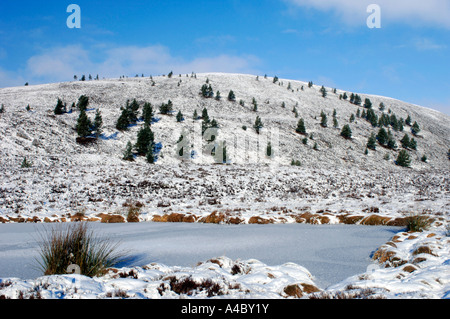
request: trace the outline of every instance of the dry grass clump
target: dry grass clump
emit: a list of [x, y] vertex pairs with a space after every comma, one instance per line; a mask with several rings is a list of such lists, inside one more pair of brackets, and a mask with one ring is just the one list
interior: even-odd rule
[[422, 215], [416, 214], [411, 214], [410, 216], [406, 217], [406, 226], [408, 231], [417, 232], [421, 232], [428, 229], [433, 221], [430, 217]]
[[113, 243], [109, 238], [102, 238], [95, 236], [93, 231], [89, 229], [87, 222], [78, 223], [60, 224], [56, 227], [51, 228], [40, 234], [41, 238], [40, 247], [40, 259], [38, 262], [45, 275], [59, 275], [68, 274], [68, 267], [72, 265], [78, 266], [82, 275], [93, 277], [104, 274], [107, 268], [112, 267], [125, 260], [125, 256], [121, 253], [117, 252], [118, 243]]

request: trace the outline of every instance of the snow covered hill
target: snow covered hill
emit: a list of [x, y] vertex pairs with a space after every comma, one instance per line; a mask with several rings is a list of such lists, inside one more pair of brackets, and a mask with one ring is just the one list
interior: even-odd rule
[[[448, 227], [450, 219], [449, 182], [450, 117], [436, 111], [389, 98], [326, 88], [327, 94], [323, 97], [320, 84], [309, 87], [309, 83], [254, 75], [212, 74], [126, 78], [60, 83], [0, 89], [0, 222], [42, 222], [86, 220], [104, 222], [194, 222], [236, 224], [299, 223], [324, 224], [351, 224], [404, 226], [408, 216], [424, 215], [430, 219], [431, 229], [417, 236], [403, 231], [376, 252], [374, 258], [384, 268], [349, 279], [327, 291], [314, 294], [318, 298], [339, 297], [448, 298]], [[297, 285], [300, 277], [308, 287], [313, 285], [305, 269], [283, 265], [279, 267], [280, 279], [258, 275], [264, 283], [271, 282], [276, 289], [270, 292], [262, 291], [252, 276], [242, 276], [241, 282], [250, 282], [235, 289], [229, 274], [208, 262], [195, 268], [178, 270], [182, 276], [193, 273], [207, 279], [220, 274], [225, 281], [214, 283], [225, 289], [223, 293], [235, 297], [286, 296], [285, 285], [292, 278], [297, 297], [304, 296], [305, 289]], [[140, 120], [126, 131], [116, 130], [116, 123], [128, 100], [134, 99], [142, 106], [146, 102], [152, 103], [155, 113], [151, 128], [160, 147], [155, 165], [148, 163], [145, 157], [136, 157], [133, 162], [122, 160], [128, 142], [136, 143], [138, 132], [144, 124]], [[127, 296], [141, 296], [145, 281], [135, 279], [131, 285], [112, 274], [107, 279], [78, 278], [92, 291], [71, 292], [58, 290], [61, 281], [73, 281], [73, 277], [45, 277], [50, 288], [42, 292], [44, 298], [60, 297], [61, 293], [76, 297], [90, 296], [115, 297], [115, 290], [132, 287]], [[417, 122], [421, 131], [415, 136], [405, 122], [403, 132], [387, 126], [398, 146], [394, 149], [377, 144], [376, 150], [365, 150], [371, 133], [377, 134], [379, 129], [361, 117], [369, 109], [348, 102], [352, 93], [370, 101], [376, 117]], [[87, 145], [77, 143], [76, 125], [80, 112], [76, 109], [62, 115], [54, 115], [54, 109], [59, 98], [69, 107], [83, 95], [90, 97], [87, 115], [93, 120], [96, 110], [100, 110], [103, 118], [103, 133], [95, 143]], [[202, 137], [202, 121], [193, 119], [194, 110], [200, 116], [204, 107], [218, 124], [217, 142], [227, 141], [226, 163], [217, 164], [206, 141]], [[151, 282], [147, 297], [176, 296], [168, 287], [175, 283], [165, 272], [174, 272], [160, 264], [147, 269], [133, 269], [139, 277]], [[7, 297], [17, 298], [22, 288], [33, 291], [42, 286], [39, 278], [24, 285], [20, 280], [0, 281], [0, 287]], [[417, 142], [416, 150], [409, 149], [411, 168], [395, 165], [405, 133]], [[183, 131], [189, 133], [192, 158], [179, 159], [177, 143]], [[205, 98], [198, 93], [206, 83], [215, 94], [220, 91], [221, 99]], [[159, 115], [159, 106], [169, 100], [173, 103], [173, 115]], [[257, 272], [267, 272], [267, 264], [245, 261]], [[348, 124], [352, 132], [352, 139], [341, 137], [341, 129]], [[298, 120], [303, 118], [307, 135], [297, 134]], [[258, 115], [264, 125], [259, 135], [253, 127]], [[328, 127], [321, 126], [321, 112], [327, 115]], [[418, 257], [424, 245], [430, 248], [425, 256]], [[236, 101], [226, 99], [231, 89], [235, 93]], [[199, 283], [199, 298], [208, 294]], [[25, 157], [32, 167], [20, 167]], [[186, 120], [177, 123], [178, 110]], [[269, 141], [272, 148], [272, 156], [266, 156]], [[233, 261], [224, 258], [223, 263], [231, 265]]]
[[[93, 214], [118, 212], [127, 200], [139, 201], [146, 207], [140, 212], [150, 220], [156, 215], [173, 212], [194, 213], [198, 219], [221, 208], [237, 212], [255, 208], [254, 203], [261, 203], [261, 212], [283, 212], [284, 221], [291, 219], [282, 207], [297, 211], [341, 210], [370, 211], [375, 206], [392, 214], [398, 211], [423, 211], [448, 212], [448, 172], [450, 167], [447, 152], [450, 147], [450, 117], [437, 111], [388, 98], [359, 94], [363, 103], [368, 97], [378, 118], [384, 114], [405, 120], [408, 116], [419, 125], [421, 130], [417, 137], [411, 134], [411, 127], [405, 124], [403, 132], [390, 129], [398, 147], [394, 150], [378, 145], [376, 150], [365, 151], [370, 134], [380, 129], [357, 115], [358, 108], [362, 114], [366, 109], [339, 97], [345, 93], [349, 98], [352, 93], [328, 88], [326, 98], [322, 96], [320, 85], [309, 86], [303, 82], [280, 79], [275, 83], [273, 77], [233, 74], [185, 74], [171, 77], [165, 76], [94, 80], [0, 89], [0, 104], [4, 105], [0, 118], [0, 164], [2, 172], [0, 194], [0, 215], [5, 221], [23, 217], [52, 218], [74, 213]], [[137, 100], [141, 107], [146, 102], [152, 103], [155, 114], [151, 129], [155, 135], [155, 142], [162, 146], [155, 165], [147, 163], [145, 157], [137, 157], [133, 163], [122, 160], [128, 141], [135, 143], [142, 120], [124, 132], [116, 130], [116, 123], [128, 100]], [[70, 107], [83, 94], [90, 98], [87, 115], [92, 119], [98, 108], [103, 116], [103, 133], [95, 144], [84, 146], [77, 143], [75, 127], [79, 113], [77, 109], [62, 115], [54, 115], [54, 109], [59, 98]], [[216, 165], [213, 156], [205, 151], [208, 143], [201, 137], [201, 120], [193, 120], [194, 110], [200, 115], [205, 107], [210, 117], [218, 122], [219, 132], [216, 141], [226, 141], [228, 165]], [[394, 164], [401, 147], [400, 141], [406, 133], [417, 141], [417, 150], [407, 150], [411, 157], [411, 168], [403, 168]], [[189, 160], [180, 160], [177, 154], [177, 143], [183, 130], [190, 132], [194, 156]], [[199, 94], [202, 86], [208, 83], [215, 94], [220, 91], [222, 99], [204, 98]], [[173, 116], [159, 115], [159, 105], [173, 101]], [[299, 118], [303, 118], [308, 136], [295, 133]], [[342, 127], [347, 124], [352, 128], [352, 139], [345, 139], [340, 135]], [[258, 135], [253, 127], [258, 115], [265, 126]], [[321, 127], [321, 111], [328, 115], [328, 128]], [[20, 168], [24, 158], [33, 163], [31, 168]], [[184, 115], [185, 121], [178, 123], [175, 116], [179, 110]], [[236, 101], [231, 103], [227, 98], [230, 89], [235, 93]], [[267, 156], [268, 141], [272, 147], [272, 157]], [[292, 160], [300, 162], [301, 166], [291, 166]], [[333, 127], [334, 109], [338, 126]], [[378, 110], [381, 103], [385, 105], [385, 111]], [[428, 162], [420, 161], [425, 154]], [[258, 104], [255, 113], [253, 99]], [[249, 221], [244, 213], [241, 220]], [[356, 120], [350, 122], [352, 113]]]

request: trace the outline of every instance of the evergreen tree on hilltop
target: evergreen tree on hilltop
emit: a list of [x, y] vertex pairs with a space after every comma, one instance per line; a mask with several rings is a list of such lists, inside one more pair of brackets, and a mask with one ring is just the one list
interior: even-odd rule
[[393, 135], [390, 130], [388, 133], [387, 147], [391, 149], [395, 149], [397, 148], [397, 144]]
[[202, 97], [207, 98], [212, 98], [214, 95], [213, 90], [211, 85], [205, 84], [204, 84], [201, 89], [201, 93]]
[[410, 141], [410, 148], [413, 150], [417, 150], [417, 143], [415, 139], [413, 137]]
[[56, 108], [55, 106], [54, 113], [56, 115], [61, 115], [65, 113], [66, 113], [66, 106], [67, 105], [63, 104], [62, 100], [58, 98]]
[[345, 138], [346, 139], [351, 139], [352, 137], [352, 131], [349, 125], [347, 123], [343, 128], [341, 132], [341, 136]]
[[421, 131], [420, 127], [417, 122], [413, 122], [415, 123], [412, 126], [411, 131], [413, 135], [417, 136], [420, 132]]
[[202, 110], [202, 114], [201, 119], [206, 122], [209, 123], [210, 121], [210, 120], [208, 113], [208, 109], [207, 111], [206, 107]]
[[410, 157], [407, 151], [405, 150], [401, 150], [398, 155], [396, 162], [395, 161], [396, 165], [404, 167], [410, 167], [411, 161]]
[[140, 106], [136, 99], [133, 99], [132, 103], [128, 105], [128, 101], [127, 103], [127, 107], [129, 110], [129, 119], [131, 123], [136, 123], [138, 119], [138, 114]]
[[321, 93], [323, 98], [325, 98], [327, 95], [327, 91], [323, 85], [320, 90]]
[[228, 95], [228, 101], [234, 102], [236, 101], [236, 97], [233, 91], [231, 89]]
[[103, 120], [102, 117], [101, 113], [99, 109], [97, 109], [94, 120], [93, 130], [94, 130], [97, 137], [101, 135], [102, 133]]
[[143, 112], [142, 117], [145, 124], [150, 125], [151, 125], [154, 114], [153, 107], [151, 103], [146, 102], [143, 107]]
[[166, 105], [166, 103], [162, 103], [162, 105], [160, 107], [160, 113], [164, 115], [166, 115], [170, 114], [173, 110], [173, 104], [171, 100], [170, 99]]
[[378, 132], [377, 137], [378, 142], [382, 145], [386, 145], [388, 141], [388, 134], [386, 130], [382, 127], [381, 127]]
[[252, 103], [253, 107], [253, 111], [256, 112], [258, 111], [258, 105], [256, 100], [253, 96]]
[[182, 112], [181, 114], [181, 111], [179, 111], [176, 116], [176, 118], [177, 122], [181, 122], [185, 120], [184, 119]]
[[306, 130], [303, 118], [301, 118], [298, 122], [296, 130], [297, 133], [304, 135], [306, 134]]
[[151, 146], [154, 142], [154, 135], [149, 125], [145, 124], [144, 125], [139, 131], [137, 135], [137, 141], [135, 145], [135, 148], [139, 156], [145, 156], [148, 152], [150, 144]]
[[273, 79], [273, 82], [274, 84], [278, 82], [279, 80], [279, 79], [276, 75]]
[[364, 103], [364, 107], [369, 109], [372, 108], [372, 103], [370, 99], [368, 98], [366, 98]]
[[81, 95], [79, 98], [77, 105], [77, 107], [79, 110], [80, 111], [86, 111], [89, 104], [89, 97], [85, 96], [86, 95]]
[[92, 124], [85, 111], [81, 111], [77, 121], [76, 130], [79, 137], [86, 137], [90, 135], [91, 134], [91, 130]]
[[264, 127], [263, 123], [260, 117], [258, 115], [255, 121], [254, 126], [253, 126], [256, 131], [257, 134], [260, 134], [260, 130]]
[[357, 94], [354, 96], [354, 104], [359, 106], [360, 104], [361, 106], [362, 101], [361, 97]]
[[403, 148], [409, 148], [410, 146], [410, 139], [408, 135], [409, 134], [405, 134], [403, 138], [402, 138], [400, 142]]
[[321, 126], [325, 128], [327, 127], [327, 120], [328, 122], [326, 114], [322, 111], [321, 114]]
[[412, 120], [410, 115], [409, 114], [406, 120], [405, 119], [405, 124], [409, 126], [411, 126]]
[[376, 150], [376, 137], [374, 133], [372, 132], [368, 140], [367, 144], [367, 148], [372, 150]]
[[125, 148], [123, 159], [127, 161], [134, 161], [134, 157], [132, 151], [133, 147], [131, 142], [130, 140], [127, 144], [126, 149]]
[[131, 123], [130, 124], [129, 115], [129, 110], [126, 108], [122, 108], [122, 112], [119, 118], [116, 123], [116, 129], [118, 129], [120, 131], [126, 131]]

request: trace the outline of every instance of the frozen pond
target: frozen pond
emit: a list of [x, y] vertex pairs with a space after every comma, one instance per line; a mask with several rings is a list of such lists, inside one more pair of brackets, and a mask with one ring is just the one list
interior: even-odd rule
[[[364, 273], [371, 263], [370, 255], [380, 246], [388, 241], [401, 228], [376, 226], [334, 225], [323, 225], [319, 226], [300, 224], [262, 225], [235, 225], [181, 224], [138, 223], [140, 224], [92, 224], [93, 228], [98, 230], [99, 235], [105, 235], [121, 242], [120, 247], [134, 258], [127, 266], [141, 266], [154, 262], [165, 264], [169, 266], [195, 266], [198, 262], [221, 256], [226, 256], [233, 259], [257, 259], [268, 265], [279, 265], [289, 262], [293, 262], [305, 267], [312, 273], [318, 286], [325, 288], [355, 274]], [[39, 256], [38, 245], [39, 233], [51, 226], [47, 224], [0, 224], [0, 278], [13, 277], [24, 279], [31, 279], [42, 275], [36, 260]]]

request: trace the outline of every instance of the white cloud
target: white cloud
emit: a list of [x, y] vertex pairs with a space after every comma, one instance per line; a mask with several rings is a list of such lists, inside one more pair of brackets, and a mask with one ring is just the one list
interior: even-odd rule
[[90, 61], [88, 52], [80, 46], [72, 46], [60, 47], [47, 50], [40, 55], [32, 56], [27, 62], [27, 76], [38, 79], [54, 81], [62, 81], [71, 79], [75, 74], [88, 73], [93, 67], [93, 63]]
[[433, 41], [433, 40], [426, 38], [416, 39], [415, 45], [416, 49], [420, 51], [437, 50], [446, 49], [447, 47], [446, 45], [438, 44]]
[[176, 73], [209, 72], [252, 73], [258, 72], [255, 68], [261, 61], [256, 57], [249, 55], [238, 56], [225, 54], [208, 57], [200, 57], [189, 60], [172, 55], [167, 47], [159, 45], [145, 47], [133, 46], [118, 47], [107, 49], [97, 47], [95, 52], [91, 52], [80, 46], [70, 46], [50, 49], [29, 59], [27, 65], [27, 74], [31, 77], [49, 82], [58, 81], [67, 81], [72, 79], [73, 75], [90, 74], [94, 75], [98, 74], [102, 77], [118, 77], [122, 75], [133, 76], [137, 74], [153, 75], [166, 74], [172, 70]]
[[381, 8], [382, 20], [392, 22], [399, 22], [411, 25], [419, 25], [424, 24], [447, 28], [450, 28], [450, 1], [446, 0], [432, 0], [422, 1], [400, 0], [302, 0], [284, 0], [285, 2], [302, 7], [313, 8], [324, 11], [333, 11], [342, 18], [343, 21], [349, 24], [365, 24], [368, 16], [367, 9], [368, 5], [373, 4], [378, 4]]

